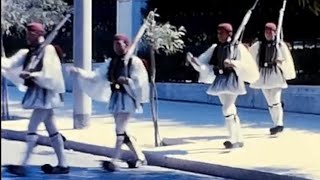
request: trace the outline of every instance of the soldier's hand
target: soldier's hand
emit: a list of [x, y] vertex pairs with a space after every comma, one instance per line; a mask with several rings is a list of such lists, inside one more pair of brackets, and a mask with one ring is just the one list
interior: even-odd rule
[[196, 61], [198, 61], [196, 59], [198, 58], [194, 57], [190, 52], [187, 54], [192, 62], [197, 63]]
[[33, 77], [31, 75], [30, 72], [26, 72], [24, 71], [20, 73], [19, 77], [23, 79], [29, 79]]
[[224, 62], [224, 66], [227, 67], [233, 67], [231, 68], [235, 67], [233, 63], [232, 63], [230, 59], [226, 59]]
[[128, 78], [124, 77], [125, 76], [120, 76], [117, 80], [118, 83], [121, 84], [128, 84]]
[[78, 69], [76, 67], [72, 66], [67, 66], [66, 68], [66, 72], [70, 74], [71, 73], [77, 73], [78, 71]]
[[276, 60], [276, 62], [278, 65], [282, 65], [283, 61], [281, 60]]
[[188, 52], [187, 55], [187, 61], [191, 63], [196, 64], [198, 66], [200, 66], [197, 60], [198, 59], [191, 54], [193, 53]]

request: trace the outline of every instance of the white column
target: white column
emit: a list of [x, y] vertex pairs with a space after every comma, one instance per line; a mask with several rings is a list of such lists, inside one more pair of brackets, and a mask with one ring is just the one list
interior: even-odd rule
[[126, 35], [131, 41], [134, 37], [132, 29], [132, 23], [133, 25], [132, 18], [133, 20], [132, 15], [133, 1], [131, 0], [117, 0], [117, 33], [121, 33]]
[[[73, 44], [74, 50], [73, 49], [74, 66], [82, 68], [86, 70], [91, 70], [92, 62], [92, 4], [92, 0], [74, 0], [74, 25], [73, 34], [74, 32], [73, 40]], [[92, 108], [92, 103], [91, 99], [85, 94], [82, 91], [79, 87], [77, 81], [73, 81], [73, 93], [74, 97], [73, 104], [73, 109], [74, 129], [81, 129], [87, 127], [89, 123], [89, 119], [91, 114]]]

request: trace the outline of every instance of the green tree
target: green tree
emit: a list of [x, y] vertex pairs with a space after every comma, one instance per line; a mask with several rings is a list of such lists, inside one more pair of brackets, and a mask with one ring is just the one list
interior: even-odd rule
[[[169, 23], [168, 22], [164, 24], [157, 23], [155, 19], [153, 19], [147, 29], [145, 35], [144, 33], [143, 41], [145, 45], [149, 46], [151, 62], [151, 73], [150, 82], [151, 80], [150, 94], [151, 110], [154, 126], [155, 146], [159, 146], [163, 144], [161, 141], [158, 124], [158, 113], [157, 94], [155, 81], [156, 71], [156, 66], [155, 53], [159, 53], [174, 54], [178, 52], [181, 52], [184, 47], [184, 42], [181, 38], [184, 36], [186, 31], [184, 27], [177, 28]], [[159, 16], [157, 13], [152, 16], [154, 18]]]
[[[25, 30], [25, 24], [32, 22], [39, 22], [44, 24], [49, 32], [64, 16], [63, 15], [70, 8], [67, 3], [62, 0], [1, 0], [1, 55], [5, 57], [5, 50], [3, 44], [3, 35], [17, 35], [22, 34]], [[7, 83], [5, 79], [1, 77], [1, 120], [10, 119], [8, 107], [8, 102]]]

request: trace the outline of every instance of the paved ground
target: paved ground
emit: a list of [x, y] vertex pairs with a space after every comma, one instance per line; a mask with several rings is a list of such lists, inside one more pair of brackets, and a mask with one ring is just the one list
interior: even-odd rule
[[[71, 168], [70, 174], [66, 175], [47, 175], [42, 173], [39, 166], [48, 163], [56, 164], [56, 157], [52, 148], [44, 146], [37, 146], [30, 160], [30, 168], [28, 168], [29, 175], [23, 178], [12, 175], [6, 172], [4, 168], [2, 168], [2, 179], [26, 179], [30, 180], [41, 179], [72, 179], [76, 180], [85, 179], [106, 179], [115, 180], [128, 179], [132, 180], [136, 179], [149, 180], [159, 179], [164, 180], [170, 180], [174, 179], [179, 180], [200, 180], [204, 179], [221, 180], [226, 180], [226, 179], [187, 172], [152, 166], [147, 166], [137, 169], [125, 169], [126, 165], [122, 164], [124, 168], [119, 172], [115, 172], [111, 173], [103, 170], [100, 166], [100, 160], [108, 158], [72, 151], [67, 151], [68, 158]], [[19, 164], [22, 153], [24, 153], [25, 143], [17, 141], [10, 141], [1, 139], [1, 146], [3, 147], [1, 155], [1, 165], [8, 164]]]
[[[227, 133], [224, 124], [221, 111], [221, 107], [212, 105], [163, 101], [159, 101], [159, 122], [161, 137], [168, 146], [154, 148], [153, 131], [153, 126], [150, 117], [150, 108], [147, 104], [144, 114], [134, 117], [129, 127], [132, 134], [137, 138], [139, 143], [147, 153], [157, 153], [169, 158], [180, 160], [189, 160], [195, 162], [200, 162], [228, 167], [273, 173], [274, 174], [301, 177], [312, 179], [320, 179], [320, 147], [319, 143], [320, 135], [320, 115], [301, 114], [285, 112], [285, 129], [284, 133], [277, 137], [271, 137], [268, 133], [268, 129], [272, 126], [270, 117], [267, 111], [251, 109], [238, 109], [242, 124], [245, 145], [244, 148], [230, 151], [223, 149], [222, 143], [226, 140]], [[113, 120], [111, 115], [106, 110], [106, 104], [98, 103], [93, 103], [93, 113], [90, 126], [86, 129], [78, 130], [73, 130], [72, 115], [72, 94], [67, 93], [65, 97], [66, 101], [65, 107], [56, 111], [57, 117], [57, 123], [60, 130], [69, 140], [96, 145], [103, 147], [113, 147], [115, 140]], [[10, 88], [10, 112], [14, 115], [27, 118], [30, 114], [30, 111], [23, 111], [18, 103], [23, 95], [14, 88]], [[22, 131], [26, 130], [28, 119], [14, 121], [1, 121], [2, 129]], [[39, 134], [47, 135], [42, 125]]]

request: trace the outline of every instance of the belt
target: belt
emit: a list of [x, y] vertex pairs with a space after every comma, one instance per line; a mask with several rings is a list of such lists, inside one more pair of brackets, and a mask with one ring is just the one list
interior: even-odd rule
[[113, 93], [115, 91], [126, 92], [124, 86], [118, 83], [113, 83], [112, 85], [111, 83], [111, 89]]
[[268, 68], [272, 68], [272, 67], [277, 65], [277, 63], [275, 62], [265, 62], [262, 64], [261, 62], [260, 67]]
[[36, 85], [34, 81], [31, 79], [25, 79], [24, 81], [24, 85], [28, 87], [31, 87]]
[[227, 75], [235, 71], [234, 70], [233, 68], [219, 68], [217, 67], [213, 69], [215, 75], [223, 75], [221, 74]]

